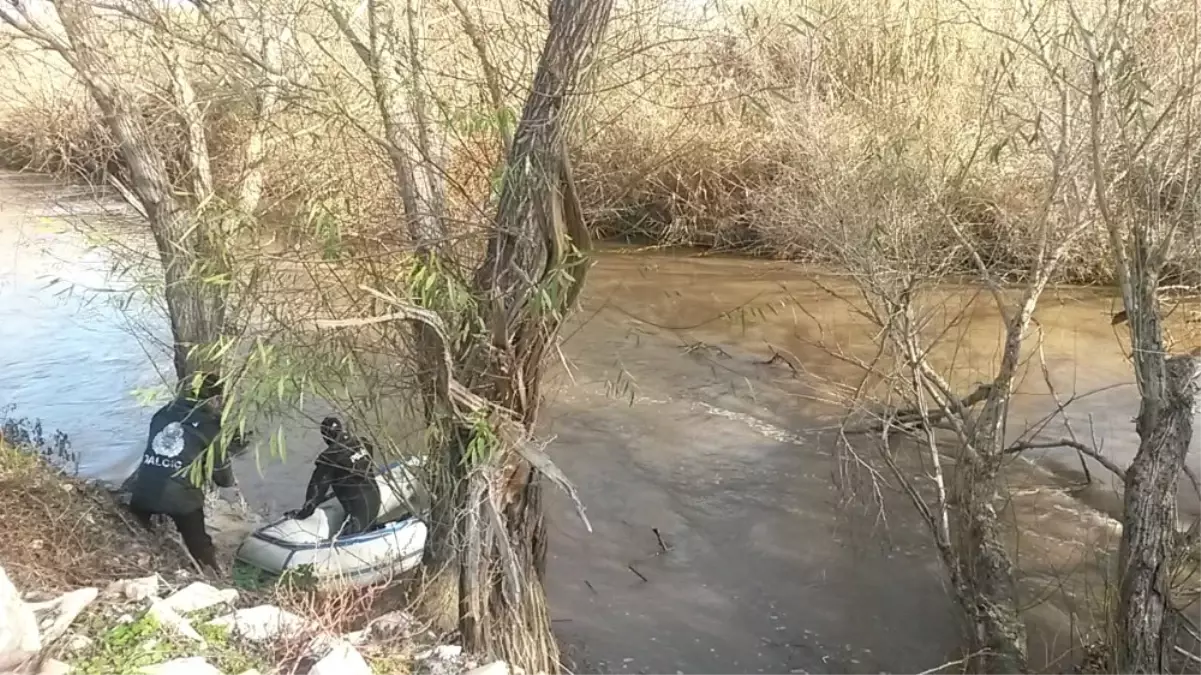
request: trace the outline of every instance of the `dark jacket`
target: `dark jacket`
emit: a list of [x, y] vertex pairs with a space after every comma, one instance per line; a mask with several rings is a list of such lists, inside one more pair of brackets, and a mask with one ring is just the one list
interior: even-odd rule
[[353, 534], [370, 528], [378, 518], [381, 501], [371, 445], [344, 433], [339, 439], [328, 442], [325, 450], [316, 458], [314, 471], [307, 488], [304, 506], [296, 513], [296, 517], [305, 518], [311, 515], [322, 501], [327, 499], [331, 490], [341, 503], [349, 521], [346, 525], [345, 534]]
[[[190, 481], [190, 466], [198, 458], [219, 438], [221, 429], [219, 416], [203, 403], [181, 397], [172, 401], [155, 413], [151, 420], [146, 448], [133, 485], [131, 503], [144, 510], [169, 515], [186, 515], [203, 508], [205, 492]], [[219, 487], [231, 487], [234, 483], [232, 468], [227, 454], [214, 465], [212, 480]]]

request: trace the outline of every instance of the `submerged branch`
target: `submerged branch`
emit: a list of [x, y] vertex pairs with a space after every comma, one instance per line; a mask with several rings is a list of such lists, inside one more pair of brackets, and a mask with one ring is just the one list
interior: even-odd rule
[[[931, 412], [910, 408], [890, 413], [884, 420], [873, 424], [846, 429], [845, 433], [855, 435], [859, 434], [880, 432], [886, 429], [893, 429], [918, 425], [932, 425], [947, 417], [950, 411], [947, 407]], [[973, 407], [986, 400], [993, 390], [993, 384], [981, 384], [971, 394], [958, 400], [957, 408], [965, 410]]]

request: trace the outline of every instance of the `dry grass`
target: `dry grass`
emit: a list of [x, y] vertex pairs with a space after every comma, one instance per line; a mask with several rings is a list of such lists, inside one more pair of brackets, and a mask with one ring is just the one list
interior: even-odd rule
[[[837, 261], [837, 249], [883, 233], [909, 251], [941, 254], [957, 243], [948, 222], [959, 224], [992, 268], [1006, 272], [1027, 268], [1037, 252], [1029, 229], [1047, 187], [1047, 157], [1037, 143], [1014, 142], [1015, 129], [1049, 106], [1046, 75], [1019, 58], [1011, 60], [1012, 89], [997, 93], [993, 76], [1008, 42], [997, 34], [1025, 30], [1019, 0], [883, 2], [752, 0], [702, 13], [697, 3], [633, 0], [621, 3], [604, 49], [598, 82], [573, 154], [582, 200], [598, 235], [665, 245], [693, 245], [803, 261]], [[308, 8], [293, 19], [314, 75], [272, 125], [265, 213], [283, 235], [310, 237], [322, 226], [370, 247], [396, 238], [398, 210], [387, 159], [366, 136], [379, 128], [361, 70], [319, 11]], [[8, 57], [23, 75], [22, 86], [0, 93], [0, 162], [92, 177], [112, 163], [112, 147], [82, 89], [57, 67], [26, 54]], [[479, 62], [448, 3], [430, 1], [427, 10], [433, 21], [426, 47], [432, 92], [444, 110], [450, 211], [468, 229], [484, 216], [499, 146], [483, 102]], [[500, 12], [489, 3], [472, 5], [499, 72], [506, 104], [515, 108], [522, 102], [546, 17], [536, 3]], [[196, 53], [195, 77], [208, 109], [211, 148], [217, 160], [242, 136], [244, 85]], [[1106, 240], [1099, 227], [1082, 235], [1061, 267], [1062, 281], [1107, 283]], [[1164, 3], [1159, 34], [1172, 43], [1156, 53], [1188, 55], [1191, 34], [1181, 28], [1188, 0]], [[1188, 233], [1178, 251], [1177, 271], [1195, 274], [1201, 230]], [[160, 102], [146, 98], [168, 147], [179, 138]], [[1056, 0], [1036, 20], [1048, 25], [1063, 20], [1067, 0]], [[1166, 59], [1152, 65], [1167, 82], [1188, 59]], [[135, 43], [127, 59], [154, 74], [153, 61]], [[1091, 11], [1105, 0], [1076, 0], [1076, 7]], [[214, 167], [219, 181], [237, 170], [226, 165]]]
[[103, 586], [113, 580], [143, 576], [157, 571], [191, 569], [191, 564], [173, 540], [155, 540], [137, 531], [111, 493], [66, 477], [39, 453], [9, 445], [0, 435], [0, 509], [6, 533], [0, 540], [0, 562], [19, 588], [43, 591], [63, 591], [85, 586]]

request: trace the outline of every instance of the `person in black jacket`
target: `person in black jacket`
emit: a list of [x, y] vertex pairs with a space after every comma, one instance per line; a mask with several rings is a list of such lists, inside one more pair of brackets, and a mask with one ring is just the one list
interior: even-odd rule
[[[217, 375], [205, 374], [197, 391], [192, 391], [189, 381], [181, 382], [181, 394], [153, 415], [142, 461], [134, 478], [131, 491], [130, 510], [145, 527], [151, 528], [151, 517], [156, 514], [169, 516], [177, 527], [189, 552], [201, 564], [219, 572], [215, 549], [206, 529], [204, 509], [204, 490], [190, 481], [190, 465], [208, 450], [218, 452], [214, 445], [221, 433], [219, 400], [223, 392]], [[232, 487], [235, 482], [229, 456], [244, 448], [247, 438], [238, 438], [231, 443], [226, 453], [215, 459], [211, 480], [220, 487]]]
[[321, 433], [327, 447], [316, 459], [314, 469], [306, 491], [306, 497], [303, 508], [286, 513], [287, 517], [302, 519], [312, 515], [320, 503], [326, 500], [331, 490], [338, 499], [347, 515], [341, 535], [349, 536], [372, 529], [379, 514], [381, 499], [370, 443], [348, 434], [339, 418], [331, 416], [321, 422]]

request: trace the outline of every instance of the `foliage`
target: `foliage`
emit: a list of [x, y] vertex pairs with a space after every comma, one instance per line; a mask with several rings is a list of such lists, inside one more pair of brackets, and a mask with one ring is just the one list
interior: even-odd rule
[[87, 652], [81, 655], [73, 665], [74, 670], [85, 675], [106, 675], [112, 673], [133, 673], [144, 667], [155, 665], [179, 657], [190, 655], [185, 645], [175, 640], [165, 639], [157, 621], [146, 613], [130, 623], [120, 623], [104, 633]]
[[27, 453], [41, 457], [53, 465], [69, 473], [77, 472], [79, 460], [78, 453], [72, 449], [69, 437], [60, 430], [54, 430], [49, 440], [46, 439], [41, 421], [24, 418], [15, 419], [4, 417], [0, 426], [0, 445], [21, 449]]
[[112, 673], [134, 673], [145, 667], [157, 665], [176, 658], [199, 656], [223, 672], [238, 673], [253, 669], [265, 672], [267, 668], [267, 654], [259, 646], [234, 638], [227, 627], [207, 624], [211, 616], [196, 612], [189, 618], [205, 642], [202, 647], [187, 638], [169, 633], [147, 612], [128, 622], [112, 624], [112, 617], [93, 611], [85, 623], [86, 630], [98, 634], [88, 649], [74, 657], [71, 664], [74, 671], [86, 675], [108, 675]]

